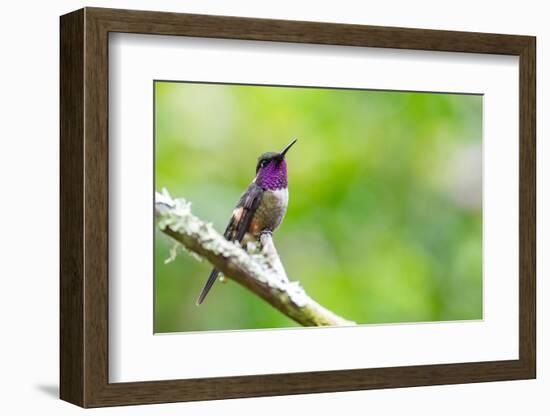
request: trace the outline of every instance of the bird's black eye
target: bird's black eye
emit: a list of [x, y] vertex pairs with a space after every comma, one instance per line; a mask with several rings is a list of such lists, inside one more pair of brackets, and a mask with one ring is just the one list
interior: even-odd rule
[[266, 166], [270, 163], [271, 159], [269, 158], [262, 158], [260, 159], [259, 159], [257, 164], [256, 167], [256, 172], [257, 172], [262, 168]]

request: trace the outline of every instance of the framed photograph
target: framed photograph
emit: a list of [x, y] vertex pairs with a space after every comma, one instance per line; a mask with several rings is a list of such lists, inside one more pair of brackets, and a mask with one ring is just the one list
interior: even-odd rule
[[74, 404], [91, 407], [525, 379], [536, 377], [535, 290], [536, 207], [535, 180], [535, 37], [93, 8], [84, 8], [61, 17], [61, 140], [60, 397]]

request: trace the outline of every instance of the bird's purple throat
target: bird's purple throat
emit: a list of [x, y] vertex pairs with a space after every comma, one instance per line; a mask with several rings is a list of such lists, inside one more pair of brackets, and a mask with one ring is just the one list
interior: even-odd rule
[[270, 161], [267, 165], [261, 167], [256, 177], [256, 183], [265, 190], [274, 190], [287, 188], [288, 185], [287, 168], [286, 160], [282, 159], [279, 160], [275, 159]]
[[298, 141], [295, 139], [279, 153], [273, 152], [267, 152], [261, 156], [257, 166], [257, 172], [255, 180], [256, 184], [265, 190], [274, 190], [285, 189], [288, 187], [287, 166], [285, 159], [285, 156], [288, 150]]

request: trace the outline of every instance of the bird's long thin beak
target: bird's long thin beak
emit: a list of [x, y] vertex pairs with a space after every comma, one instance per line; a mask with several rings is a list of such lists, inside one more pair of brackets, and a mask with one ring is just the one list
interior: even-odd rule
[[297, 139], [295, 139], [285, 147], [280, 153], [281, 157], [284, 158], [287, 152], [297, 141]]

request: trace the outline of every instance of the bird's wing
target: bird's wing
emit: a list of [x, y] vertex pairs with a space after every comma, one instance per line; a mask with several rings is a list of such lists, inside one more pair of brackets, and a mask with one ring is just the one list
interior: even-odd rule
[[252, 183], [242, 195], [233, 212], [232, 216], [224, 234], [224, 235], [228, 240], [241, 242], [249, 228], [255, 212], [261, 201], [263, 194], [263, 189], [254, 183]]
[[[248, 188], [241, 196], [234, 210], [228, 225], [224, 233], [224, 237], [228, 240], [241, 242], [244, 236], [248, 230], [255, 212], [262, 198], [263, 194], [262, 188], [253, 183]], [[201, 292], [197, 301], [197, 306], [202, 303], [215, 282], [219, 272], [215, 267], [211, 272], [207, 281]]]

